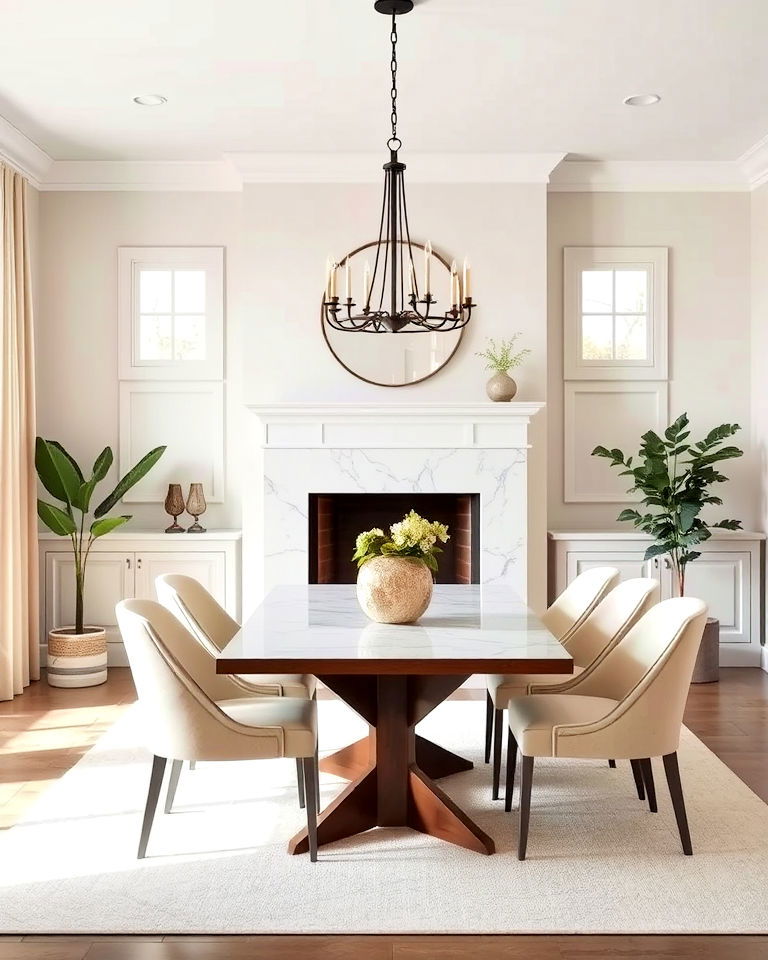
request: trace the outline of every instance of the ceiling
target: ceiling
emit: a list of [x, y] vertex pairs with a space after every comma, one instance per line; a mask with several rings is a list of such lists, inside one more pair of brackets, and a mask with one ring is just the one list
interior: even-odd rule
[[[389, 25], [368, 0], [136, 0], [127, 3], [66, 0], [3, 0], [0, 39], [0, 114], [56, 160], [210, 160], [229, 152], [368, 152], [382, 148], [388, 135]], [[406, 148], [419, 152], [516, 153], [562, 152], [583, 160], [734, 160], [768, 133], [768, 1], [754, 0], [417, 0], [415, 11], [399, 21], [400, 134]], [[658, 92], [662, 103], [644, 109], [623, 106], [625, 95]], [[162, 107], [139, 107], [131, 99], [147, 92], [163, 94], [169, 101]]]

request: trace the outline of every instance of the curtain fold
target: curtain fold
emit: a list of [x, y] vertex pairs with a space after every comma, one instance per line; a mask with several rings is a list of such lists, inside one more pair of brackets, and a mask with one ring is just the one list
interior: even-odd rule
[[28, 217], [28, 187], [25, 178], [0, 162], [0, 335], [2, 339], [0, 362], [0, 700], [7, 700], [22, 692], [31, 680], [39, 679], [38, 568], [36, 500], [36, 479], [34, 467], [35, 415], [34, 353]]

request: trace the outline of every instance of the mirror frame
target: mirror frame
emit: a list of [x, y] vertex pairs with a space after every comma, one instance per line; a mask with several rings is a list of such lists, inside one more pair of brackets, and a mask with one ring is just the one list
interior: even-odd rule
[[[423, 382], [444, 370], [454, 357], [461, 344], [466, 327], [460, 327], [459, 336], [453, 349], [446, 359], [438, 368], [418, 379], [406, 383], [388, 384], [366, 378], [348, 367], [335, 351], [328, 337], [324, 307], [325, 295], [322, 296], [320, 311], [320, 318], [323, 337], [329, 350], [334, 358], [347, 372], [366, 383], [391, 389], [407, 387]], [[348, 253], [339, 261], [340, 265], [345, 264], [348, 259], [367, 249], [378, 245], [378, 241], [372, 241], [356, 248]], [[450, 262], [433, 248], [432, 256], [440, 262], [450, 274]], [[411, 241], [411, 248], [425, 249], [425, 244], [415, 241]], [[388, 334], [368, 334], [368, 336], [385, 336]], [[355, 336], [355, 332], [350, 332], [350, 336]]]

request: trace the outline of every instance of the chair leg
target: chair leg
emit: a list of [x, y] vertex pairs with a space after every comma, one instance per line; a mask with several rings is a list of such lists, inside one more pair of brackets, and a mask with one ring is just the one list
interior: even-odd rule
[[640, 765], [640, 761], [636, 759], [630, 761], [638, 797], [641, 801], [645, 801], [645, 790], [644, 788], [642, 771]]
[[511, 811], [513, 798], [517, 754], [518, 746], [511, 728], [508, 733], [507, 754], [506, 782], [505, 787], [505, 812]]
[[189, 767], [190, 771], [194, 771], [196, 768], [196, 761], [192, 760], [190, 761], [189, 762]]
[[486, 714], [485, 737], [485, 751], [484, 758], [486, 765], [490, 762], [494, 712], [492, 698], [489, 692], [486, 693]]
[[305, 796], [304, 773], [304, 761], [300, 758], [296, 758], [297, 787], [298, 791], [299, 805], [301, 809], [305, 809]]
[[663, 762], [671, 798], [680, 836], [683, 851], [685, 855], [691, 856], [693, 852], [680, 776], [677, 756], [676, 752], [663, 756]]
[[523, 861], [526, 857], [527, 844], [529, 825], [531, 792], [534, 764], [534, 757], [522, 755], [522, 769], [520, 799], [520, 812], [518, 846], [518, 860]]
[[493, 785], [492, 800], [499, 800], [500, 775], [501, 771], [503, 723], [504, 710], [494, 710], [493, 749]]
[[315, 757], [308, 757], [303, 759], [303, 766], [306, 796], [306, 807], [309, 850], [311, 862], [317, 862], [317, 820], [318, 798], [316, 792], [317, 774]]
[[314, 758], [315, 788], [316, 810], [319, 814], [320, 806], [320, 791], [319, 768], [319, 757], [318, 746], [316, 745]]
[[650, 812], [657, 813], [657, 804], [652, 766], [650, 758], [639, 759], [646, 793], [648, 800]]
[[166, 764], [166, 758], [154, 756], [153, 763], [138, 850], [137, 858], [142, 860], [145, 856], [149, 837], [160, 792]]
[[608, 762], [609, 768], [616, 769], [616, 763], [615, 759], [609, 759]]
[[169, 815], [173, 804], [183, 763], [181, 760], [173, 760], [169, 780], [164, 808], [164, 813]]

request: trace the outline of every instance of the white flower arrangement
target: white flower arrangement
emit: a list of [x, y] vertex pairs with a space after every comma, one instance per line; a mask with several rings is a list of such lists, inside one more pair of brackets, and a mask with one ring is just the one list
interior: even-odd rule
[[356, 540], [356, 547], [352, 560], [357, 562], [358, 568], [376, 556], [393, 557], [405, 557], [423, 561], [431, 571], [438, 571], [437, 555], [443, 551], [438, 542], [445, 543], [450, 539], [447, 525], [437, 522], [432, 522], [423, 518], [412, 509], [401, 521], [390, 525], [388, 537], [381, 528], [376, 528], [360, 533]]

